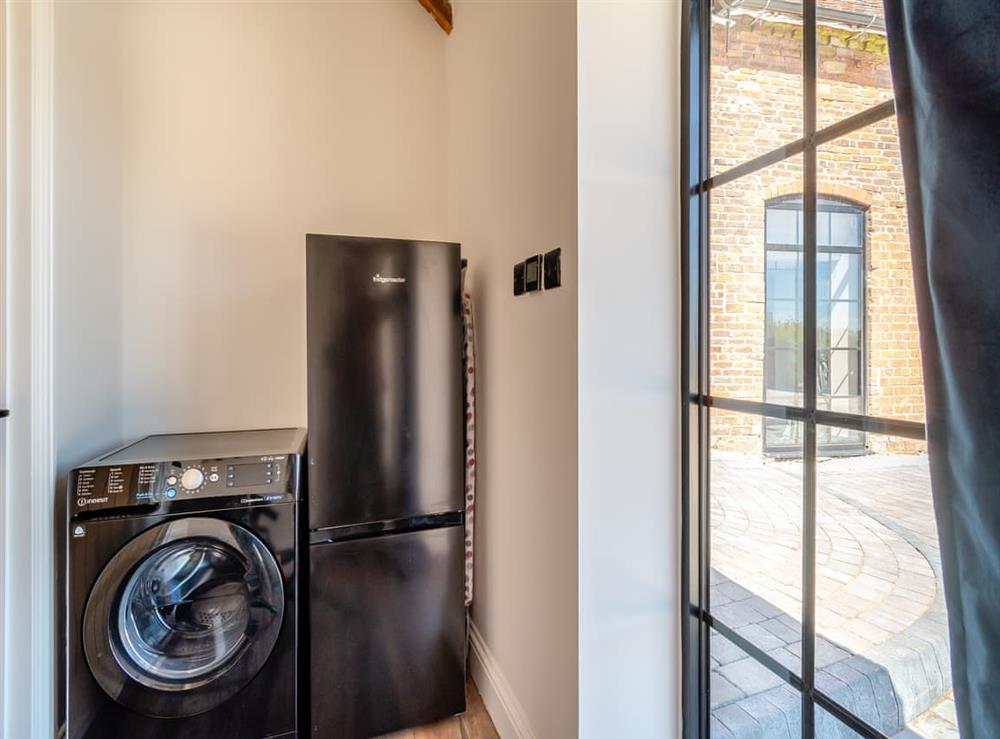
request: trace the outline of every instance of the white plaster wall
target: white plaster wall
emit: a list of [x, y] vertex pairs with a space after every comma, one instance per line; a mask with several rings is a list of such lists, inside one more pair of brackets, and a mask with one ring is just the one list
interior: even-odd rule
[[[64, 622], [63, 613], [66, 496], [65, 481], [68, 470], [121, 443], [123, 414], [121, 362], [123, 317], [122, 313], [120, 216], [121, 60], [119, 53], [120, 3], [81, 0], [55, 3], [53, 174], [53, 403], [57, 483], [54, 505], [56, 594], [54, 695], [57, 726], [64, 715]], [[37, 624], [47, 620], [37, 614], [33, 618]]]
[[679, 736], [679, 495], [679, 335], [679, 3], [671, 0], [587, 1], [578, 4], [579, 260], [580, 563], [580, 737], [657, 738]]
[[120, 160], [121, 114], [120, 106], [119, 3], [81, 1], [56, 3], [54, 174], [54, 312], [55, 354], [54, 401], [58, 474], [62, 474], [120, 442], [122, 429], [121, 367], [122, 325], [120, 206], [121, 199]]
[[[476, 594], [472, 615], [532, 734], [544, 739], [566, 739], [577, 734], [577, 464], [576, 3], [519, 1], [454, 2], [456, 25], [447, 47], [449, 158], [449, 237], [461, 241], [470, 262], [469, 286], [475, 298], [478, 334], [477, 419], [478, 467]], [[557, 247], [562, 248], [563, 286], [557, 290], [515, 298], [512, 294], [513, 263]], [[502, 734], [508, 727], [504, 711], [490, 685], [480, 679], [480, 688]]]
[[125, 436], [134, 437], [149, 433], [305, 424], [305, 233], [312, 232], [441, 239], [446, 228], [445, 149], [445, 36], [415, 0], [387, 0], [376, 2], [129, 3], [124, 9], [122, 33], [122, 130], [123, 348], [121, 359]]

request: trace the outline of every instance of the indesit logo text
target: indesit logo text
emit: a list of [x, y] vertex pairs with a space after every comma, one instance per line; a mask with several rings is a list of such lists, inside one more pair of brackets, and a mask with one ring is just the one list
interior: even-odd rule
[[406, 277], [386, 277], [381, 275], [377, 273], [372, 279], [374, 283], [392, 283], [397, 284], [406, 282]]

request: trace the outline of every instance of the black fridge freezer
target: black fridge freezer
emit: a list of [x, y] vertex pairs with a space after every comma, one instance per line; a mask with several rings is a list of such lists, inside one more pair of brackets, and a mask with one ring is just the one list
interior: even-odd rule
[[309, 592], [308, 655], [311, 696], [305, 708], [313, 737], [369, 737], [429, 722], [463, 712], [467, 629], [464, 601], [464, 449], [460, 247], [450, 243], [317, 235], [307, 235], [308, 492]]

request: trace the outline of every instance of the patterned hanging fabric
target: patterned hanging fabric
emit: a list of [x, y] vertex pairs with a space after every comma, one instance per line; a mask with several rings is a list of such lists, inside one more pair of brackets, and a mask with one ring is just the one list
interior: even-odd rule
[[464, 338], [463, 349], [464, 371], [463, 376], [465, 423], [465, 512], [465, 602], [467, 606], [471, 605], [473, 598], [474, 564], [474, 531], [476, 474], [475, 439], [475, 342], [472, 299], [470, 293], [464, 289], [466, 270], [464, 266], [462, 272], [463, 296], [462, 304], [463, 308]]

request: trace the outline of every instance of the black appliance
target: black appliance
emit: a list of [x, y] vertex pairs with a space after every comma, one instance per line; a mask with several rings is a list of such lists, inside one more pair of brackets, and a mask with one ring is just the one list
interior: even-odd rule
[[459, 244], [309, 234], [307, 241], [308, 464], [309, 605], [311, 697], [307, 709], [313, 737], [369, 737], [437, 720], [466, 710], [464, 690], [467, 629], [464, 601], [464, 434], [462, 400], [462, 340]]
[[299, 491], [305, 432], [302, 428], [211, 433], [150, 436], [71, 471], [68, 484], [67, 599], [67, 738], [259, 739], [297, 735], [297, 646], [296, 577]]

